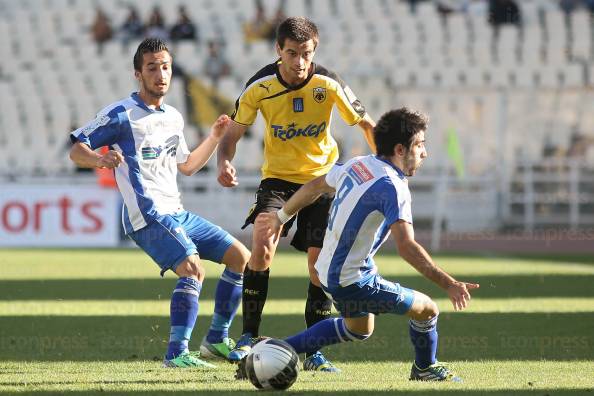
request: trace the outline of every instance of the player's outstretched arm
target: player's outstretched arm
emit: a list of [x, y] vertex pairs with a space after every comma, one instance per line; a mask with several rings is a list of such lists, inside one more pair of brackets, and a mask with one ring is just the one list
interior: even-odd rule
[[233, 187], [238, 185], [236, 169], [234, 167], [231, 162], [235, 155], [237, 143], [245, 133], [247, 129], [247, 126], [231, 120], [227, 130], [220, 142], [217, 153], [217, 160], [218, 174], [217, 179], [222, 186], [227, 187]]
[[397, 245], [400, 255], [412, 266], [423, 275], [441, 287], [447, 292], [455, 310], [461, 310], [466, 308], [471, 297], [470, 290], [479, 288], [479, 284], [460, 282], [456, 280], [436, 265], [427, 252], [420, 244], [415, 241], [413, 228], [411, 224], [401, 220], [399, 220], [390, 227]]
[[206, 164], [214, 152], [217, 146], [221, 140], [228, 126], [231, 122], [231, 119], [226, 115], [221, 115], [214, 123], [207, 138], [195, 149], [189, 155], [185, 163], [178, 164], [178, 170], [185, 175], [190, 176], [194, 174]]
[[70, 151], [70, 159], [78, 166], [82, 168], [107, 168], [112, 169], [118, 167], [124, 159], [122, 155], [117, 151], [111, 150], [102, 155], [94, 151], [87, 145], [78, 141], [77, 143], [74, 143]]
[[357, 125], [361, 128], [365, 139], [368, 145], [375, 155], [377, 151], [373, 135], [374, 129], [376, 124], [370, 116], [366, 113], [365, 115]]
[[302, 186], [296, 192], [285, 204], [280, 211], [260, 214], [256, 220], [257, 223], [266, 227], [268, 231], [267, 236], [277, 235], [282, 225], [295, 215], [300, 210], [316, 201], [322, 194], [334, 192], [336, 190], [327, 184], [324, 175], [316, 178]]

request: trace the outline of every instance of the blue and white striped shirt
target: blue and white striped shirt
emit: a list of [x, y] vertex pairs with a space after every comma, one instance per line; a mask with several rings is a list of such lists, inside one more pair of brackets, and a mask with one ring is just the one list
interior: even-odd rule
[[326, 183], [336, 189], [336, 195], [331, 208], [322, 250], [315, 266], [321, 282], [327, 289], [332, 290], [354, 284], [362, 285], [369, 281], [377, 271], [373, 258], [379, 248], [389, 236], [391, 225], [400, 219], [412, 224], [411, 197], [407, 180], [402, 172], [392, 164], [375, 156], [371, 155], [351, 159], [343, 165], [336, 164], [326, 176]]
[[183, 134], [184, 123], [182, 115], [174, 108], [165, 104], [154, 110], [149, 108], [140, 98], [137, 93], [133, 93], [130, 97], [112, 104], [99, 112], [94, 120], [71, 133], [71, 141], [81, 142], [93, 149], [106, 146], [121, 153], [125, 160], [115, 171], [116, 182], [124, 200], [122, 212], [122, 223], [126, 233], [136, 231], [144, 227], [159, 215], [176, 213], [182, 211], [181, 197], [176, 180], [178, 163], [184, 163], [190, 153]]

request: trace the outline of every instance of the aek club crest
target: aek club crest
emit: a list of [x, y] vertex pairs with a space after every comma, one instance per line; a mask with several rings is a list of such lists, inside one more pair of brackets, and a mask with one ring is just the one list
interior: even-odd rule
[[320, 87], [317, 87], [313, 88], [313, 97], [316, 102], [321, 103], [325, 101], [327, 93], [326, 92], [326, 88]]

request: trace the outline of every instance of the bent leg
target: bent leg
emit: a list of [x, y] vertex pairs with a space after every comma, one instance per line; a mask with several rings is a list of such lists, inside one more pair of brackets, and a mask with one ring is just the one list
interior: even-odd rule
[[[198, 313], [198, 300], [205, 273], [198, 256], [196, 246], [188, 236], [185, 228], [181, 222], [182, 216], [166, 215], [158, 218], [145, 227], [129, 235], [161, 268], [161, 274], [168, 270], [173, 270], [179, 277], [171, 297], [170, 314], [171, 325], [170, 332], [170, 340], [166, 356], [166, 360], [173, 364], [171, 360], [187, 351], [189, 341]], [[179, 367], [195, 366], [200, 363], [195, 359], [188, 359], [182, 363], [173, 365]]]
[[249, 250], [239, 241], [233, 239], [233, 243], [229, 246], [222, 259], [222, 263], [227, 265], [218, 282], [215, 293], [215, 305], [213, 317], [209, 330], [206, 336], [206, 341], [201, 344], [212, 353], [220, 357], [227, 357], [229, 351], [233, 346], [229, 339], [229, 328], [240, 304], [243, 284], [243, 272], [248, 260], [250, 256]]
[[234, 239], [232, 244], [229, 247], [225, 253], [222, 259], [222, 264], [224, 264], [228, 270], [237, 273], [243, 273], [246, 267], [251, 255], [250, 251], [238, 240]]
[[[366, 316], [357, 318], [333, 318], [324, 320], [317, 323], [313, 326], [293, 336], [289, 337], [284, 340], [288, 343], [295, 349], [297, 353], [307, 353], [311, 354], [326, 346], [344, 342], [363, 340], [368, 338], [373, 330], [373, 324], [371, 329], [366, 327], [370, 320], [368, 316], [374, 317], [371, 313]], [[365, 329], [366, 333], [359, 333], [354, 329]], [[373, 318], [370, 322], [373, 323]]]
[[429, 297], [422, 293], [414, 291], [414, 302], [411, 308], [406, 315], [410, 317], [409, 328], [410, 338], [415, 350], [415, 365], [420, 369], [424, 369], [437, 362], [436, 355], [438, 343], [437, 322], [439, 312], [436, 304]]
[[371, 336], [374, 330], [374, 325], [375, 315], [371, 314], [367, 314], [367, 315], [359, 317], [351, 318], [345, 318], [345, 324], [347, 328], [350, 332], [361, 336], [362, 338], [365, 334], [367, 337]]
[[[415, 361], [419, 369], [425, 369], [436, 362], [437, 340], [438, 340], [436, 326], [438, 311], [436, 304], [427, 296], [419, 292], [403, 287], [397, 283], [387, 281], [378, 275], [364, 287], [358, 288], [350, 285], [351, 290], [348, 295], [337, 298], [336, 292], [332, 294], [337, 302], [337, 308], [348, 317], [358, 317], [361, 312], [380, 313], [390, 313], [410, 316], [410, 335], [415, 351]], [[365, 327], [352, 330], [365, 330]], [[365, 325], [358, 322], [354, 324]]]
[[170, 360], [188, 351], [188, 345], [197, 318], [199, 307], [199, 296], [205, 274], [204, 270], [197, 255], [193, 255], [188, 257], [174, 269], [179, 278], [172, 295], [170, 308], [171, 322], [170, 337], [166, 359]]
[[322, 246], [327, 225], [327, 220], [332, 198], [323, 196], [310, 205], [304, 208], [300, 212], [297, 219], [297, 229], [291, 243], [296, 249], [307, 253], [307, 259], [310, 282], [308, 288], [305, 310], [305, 316], [306, 326], [310, 327], [321, 321], [331, 317], [332, 303], [331, 299], [326, 295], [322, 289], [315, 266], [321, 251]]
[[437, 305], [431, 298], [424, 294], [415, 290], [412, 290], [414, 296], [414, 300], [410, 310], [405, 314], [413, 320], [422, 321], [426, 321], [431, 319], [439, 315], [439, 311]]
[[241, 243], [220, 227], [199, 216], [193, 214], [188, 211], [180, 215], [188, 235], [196, 246], [200, 257], [218, 263], [222, 263], [226, 266], [217, 285], [215, 293], [215, 308], [212, 322], [206, 338], [201, 344], [201, 350], [205, 348], [209, 350], [219, 357], [225, 357], [229, 349], [228, 330], [237, 310], [241, 296], [243, 271], [249, 258], [249, 250]]

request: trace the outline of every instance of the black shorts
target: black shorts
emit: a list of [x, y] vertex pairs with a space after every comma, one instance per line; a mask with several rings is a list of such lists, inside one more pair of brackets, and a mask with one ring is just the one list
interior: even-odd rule
[[[309, 247], [314, 247], [321, 248], [323, 241], [327, 225], [329, 209], [333, 199], [332, 196], [323, 195], [312, 204], [304, 208], [292, 219], [285, 223], [281, 236], [285, 237], [292, 226], [296, 217], [297, 221], [297, 229], [290, 244], [298, 250], [306, 252]], [[256, 203], [253, 205], [242, 229], [246, 228], [249, 224], [253, 224], [258, 214], [280, 210], [285, 203], [302, 185], [279, 179], [269, 178], [261, 181], [260, 185], [256, 194]]]

